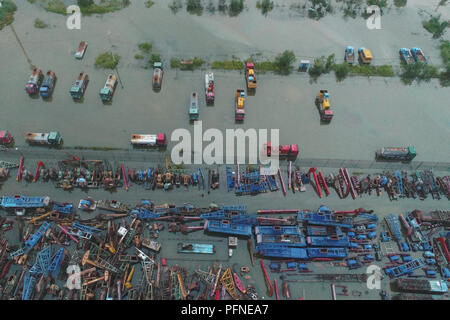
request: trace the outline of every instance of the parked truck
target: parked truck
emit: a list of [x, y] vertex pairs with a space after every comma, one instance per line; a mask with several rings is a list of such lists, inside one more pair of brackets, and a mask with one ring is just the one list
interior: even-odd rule
[[[290, 145], [280, 145], [279, 148], [278, 153], [279, 159], [285, 159], [294, 161], [297, 157], [299, 152], [299, 149], [297, 144], [292, 144]], [[263, 150], [264, 154], [268, 157], [271, 157], [273, 153], [273, 147], [269, 141], [268, 143], [263, 145]]]
[[13, 136], [6, 130], [1, 130], [0, 133], [0, 145], [7, 145], [5, 146], [12, 144], [14, 140]]
[[163, 63], [161, 62], [154, 62], [153, 67], [153, 74], [152, 85], [154, 90], [160, 90], [161, 88], [163, 76]]
[[133, 146], [140, 147], [163, 147], [167, 146], [167, 142], [166, 137], [164, 133], [159, 133], [157, 134], [133, 134], [131, 137], [131, 143]]
[[42, 98], [50, 98], [52, 94], [56, 80], [56, 76], [54, 72], [50, 70], [47, 72], [45, 77], [40, 88], [40, 94]]
[[245, 77], [247, 85], [247, 90], [252, 89], [256, 89], [257, 87], [257, 80], [255, 72], [254, 63], [250, 62], [247, 62], [245, 68]]
[[345, 50], [345, 55], [344, 59], [348, 64], [353, 65], [354, 61], [354, 48], [351, 46], [347, 46]]
[[194, 91], [191, 95], [190, 99], [189, 112], [189, 117], [190, 121], [198, 120], [199, 118], [198, 98], [198, 94], [195, 92]]
[[411, 53], [416, 62], [427, 63], [427, 60], [421, 49], [417, 47], [413, 47], [412, 49], [411, 47]]
[[359, 57], [362, 63], [365, 64], [370, 64], [373, 58], [372, 54], [370, 50], [363, 47], [362, 47], [358, 49], [358, 51]]
[[83, 96], [89, 80], [88, 77], [87, 73], [83, 72], [81, 72], [78, 77], [76, 81], [72, 87], [70, 91], [72, 98], [77, 99], [81, 99]]
[[211, 71], [210, 73], [205, 74], [205, 95], [206, 103], [209, 104], [214, 104], [215, 98], [215, 88], [214, 75]]
[[328, 122], [332, 121], [333, 115], [333, 111], [330, 106], [330, 103], [329, 94], [327, 90], [320, 90], [316, 98], [316, 104], [319, 109], [320, 117], [321, 121]]
[[38, 68], [34, 68], [25, 87], [26, 92], [30, 95], [37, 94], [39, 91], [41, 84], [42, 84], [43, 76], [42, 70]]
[[103, 102], [107, 102], [111, 101], [117, 84], [117, 80], [115, 75], [111, 73], [111, 74], [108, 75], [107, 80], [103, 88], [101, 89], [100, 94], [101, 99]]
[[60, 146], [62, 143], [62, 138], [59, 132], [57, 131], [52, 131], [54, 132], [44, 133], [26, 133], [25, 136], [25, 141], [31, 145], [43, 145]]
[[412, 55], [410, 49], [406, 48], [401, 48], [399, 51], [400, 56], [401, 58], [407, 65], [410, 64], [414, 63], [414, 60]]
[[238, 121], [244, 121], [245, 115], [245, 94], [244, 90], [240, 89], [237, 89], [235, 95], [235, 120]]
[[76, 59], [81, 59], [83, 58], [88, 45], [89, 44], [85, 41], [81, 41], [74, 56], [75, 56]]
[[411, 161], [416, 155], [416, 151], [414, 147], [413, 146], [409, 146], [407, 147], [386, 147], [379, 149], [381, 150], [376, 151], [376, 159], [388, 160], [401, 161]]

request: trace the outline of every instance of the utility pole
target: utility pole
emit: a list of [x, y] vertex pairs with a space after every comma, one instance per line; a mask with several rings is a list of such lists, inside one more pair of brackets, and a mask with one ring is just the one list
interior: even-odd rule
[[112, 51], [113, 46], [111, 40], [111, 32], [112, 31], [108, 30], [107, 35], [108, 35], [108, 39], [110, 43], [111, 47], [111, 53], [113, 60], [115, 64], [115, 68], [114, 68], [117, 74], [119, 81], [121, 85], [122, 89], [124, 89], [123, 83], [122, 83], [119, 72], [117, 68], [117, 66], [114, 55]]
[[15, 30], [12, 24], [9, 25], [13, 33], [13, 34], [17, 41], [29, 64], [31, 68], [32, 68], [36, 67], [32, 64], [32, 62], [27, 53], [24, 47]]

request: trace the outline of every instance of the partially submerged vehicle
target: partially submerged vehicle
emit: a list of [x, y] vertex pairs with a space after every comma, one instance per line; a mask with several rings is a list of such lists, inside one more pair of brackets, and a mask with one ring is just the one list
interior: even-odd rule
[[75, 54], [75, 58], [77, 59], [81, 59], [83, 58], [88, 45], [89, 44], [85, 41], [81, 41], [79, 45]]
[[73, 99], [81, 99], [83, 96], [87, 86], [87, 84], [89, 80], [87, 73], [83, 72], [81, 72], [73, 86], [71, 88], [70, 93]]
[[320, 90], [316, 98], [316, 105], [317, 105], [319, 109], [320, 117], [321, 121], [328, 122], [332, 121], [333, 115], [333, 111], [330, 106], [330, 103], [329, 94], [327, 90]]
[[360, 60], [363, 64], [369, 64], [371, 63], [373, 58], [372, 54], [370, 50], [363, 47], [362, 47], [358, 49], [358, 52]]
[[6, 146], [12, 144], [14, 140], [13, 136], [6, 130], [1, 130], [0, 133], [0, 145], [4, 145]]
[[92, 198], [88, 197], [87, 199], [81, 199], [78, 206], [78, 209], [85, 211], [92, 211], [96, 209], [96, 200], [95, 202]]
[[198, 96], [198, 95], [195, 91], [191, 95], [190, 100], [189, 113], [189, 117], [190, 121], [198, 120], [199, 118]]
[[107, 80], [103, 88], [101, 89], [100, 94], [101, 99], [103, 102], [107, 102], [111, 101], [117, 84], [117, 79], [115, 75], [111, 73], [111, 74], [108, 75]]
[[344, 59], [348, 64], [353, 65], [354, 61], [354, 48], [351, 46], [347, 46], [345, 50], [345, 55]]
[[409, 146], [407, 147], [388, 147], [382, 148], [376, 152], [376, 159], [399, 161], [410, 161], [416, 157], [416, 151], [414, 147], [413, 146]]
[[31, 145], [41, 145], [60, 146], [62, 143], [62, 138], [59, 132], [57, 131], [52, 131], [54, 132], [42, 133], [26, 133], [25, 136], [25, 141]]
[[421, 49], [417, 47], [413, 47], [412, 49], [411, 47], [411, 53], [416, 62], [427, 63], [427, 60]]
[[166, 137], [164, 133], [159, 133], [157, 134], [133, 134], [131, 137], [131, 143], [133, 146], [140, 147], [163, 147], [167, 146], [167, 141]]
[[48, 71], [47, 71], [46, 75], [39, 90], [40, 94], [42, 98], [50, 98], [53, 92], [54, 87], [56, 80], [56, 76], [54, 72], [50, 70]]
[[153, 89], [158, 90], [162, 89], [161, 88], [163, 76], [163, 63], [161, 62], [154, 62], [153, 67], [154, 72], [153, 73], [152, 85]]
[[42, 84], [43, 76], [42, 70], [38, 68], [34, 68], [25, 87], [25, 91], [30, 95], [33, 95], [38, 93], [41, 85]]
[[257, 80], [255, 72], [255, 68], [254, 63], [250, 62], [247, 62], [245, 68], [245, 77], [247, 86], [247, 90], [253, 89], [254, 91], [257, 87]]
[[215, 90], [214, 75], [211, 71], [210, 73], [205, 74], [205, 95], [206, 103], [209, 104], [213, 104], [215, 100]]
[[235, 121], [244, 121], [245, 115], [245, 94], [244, 90], [240, 89], [237, 89], [235, 95]]
[[401, 58], [407, 65], [410, 64], [414, 63], [414, 60], [412, 55], [410, 49], [406, 48], [401, 48], [399, 51], [400, 56]]

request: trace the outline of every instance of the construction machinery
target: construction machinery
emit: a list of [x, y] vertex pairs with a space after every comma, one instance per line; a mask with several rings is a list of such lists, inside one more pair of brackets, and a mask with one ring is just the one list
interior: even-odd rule
[[117, 84], [117, 79], [115, 75], [111, 73], [111, 74], [108, 75], [107, 80], [104, 86], [100, 91], [100, 97], [103, 102], [107, 102], [111, 101]]
[[240, 89], [237, 89], [235, 95], [235, 120], [238, 121], [244, 121], [245, 115], [245, 94], [244, 90]]
[[34, 68], [25, 87], [26, 92], [30, 95], [32, 95], [37, 94], [41, 85], [43, 79], [43, 75], [42, 70], [38, 68]]
[[320, 90], [316, 98], [316, 104], [319, 110], [320, 116], [321, 121], [326, 122], [330, 122], [332, 119], [334, 114], [333, 111], [330, 106], [330, 102], [328, 90]]
[[414, 147], [413, 146], [410, 146], [406, 147], [389, 147], [381, 148], [380, 150], [376, 151], [376, 159], [379, 160], [383, 160], [406, 161], [411, 161], [416, 155], [416, 151]]
[[371, 63], [373, 58], [372, 54], [370, 50], [363, 47], [362, 47], [358, 49], [358, 53], [360, 61], [364, 64], [369, 64]]
[[165, 133], [159, 133], [157, 134], [134, 134], [131, 136], [131, 140], [130, 140], [132, 145], [138, 147], [163, 147], [167, 146], [167, 142]]
[[78, 75], [77, 79], [72, 87], [71, 86], [70, 93], [73, 99], [81, 99], [83, 96], [87, 86], [88, 81], [89, 81], [87, 73], [83, 72], [82, 72]]
[[47, 71], [46, 75], [39, 90], [40, 90], [40, 94], [42, 98], [50, 98], [52, 94], [56, 80], [56, 76], [54, 72], [50, 70], [48, 71]]
[[153, 73], [152, 86], [154, 90], [160, 90], [161, 88], [163, 76], [163, 63], [158, 61], [159, 62], [154, 62], [153, 67]]
[[43, 145], [60, 146], [62, 143], [62, 138], [59, 132], [57, 131], [51, 131], [53, 132], [45, 133], [26, 133], [25, 136], [25, 140], [28, 144], [33, 145]]
[[255, 74], [255, 70], [254, 63], [252, 62], [247, 62], [245, 66], [245, 77], [247, 86], [247, 90], [253, 89], [253, 90], [257, 88], [257, 79]]

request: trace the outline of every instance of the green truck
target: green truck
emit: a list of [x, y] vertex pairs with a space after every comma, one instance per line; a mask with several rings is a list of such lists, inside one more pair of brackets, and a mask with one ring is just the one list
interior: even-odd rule
[[199, 119], [198, 97], [198, 94], [195, 92], [194, 91], [191, 95], [190, 100], [189, 113], [189, 117], [190, 121], [194, 121]]
[[376, 159], [379, 160], [405, 161], [410, 161], [414, 158], [416, 157], [416, 151], [414, 147], [413, 146], [409, 146], [407, 147], [388, 147], [382, 148], [376, 152]]
[[62, 145], [63, 140], [59, 132], [57, 131], [52, 131], [54, 132], [44, 133], [26, 133], [25, 136], [25, 140], [28, 144], [33, 145], [43, 145], [58, 146]]
[[73, 86], [71, 88], [70, 93], [73, 99], [81, 99], [83, 96], [87, 86], [88, 80], [89, 82], [88, 76], [85, 72], [81, 72]]

